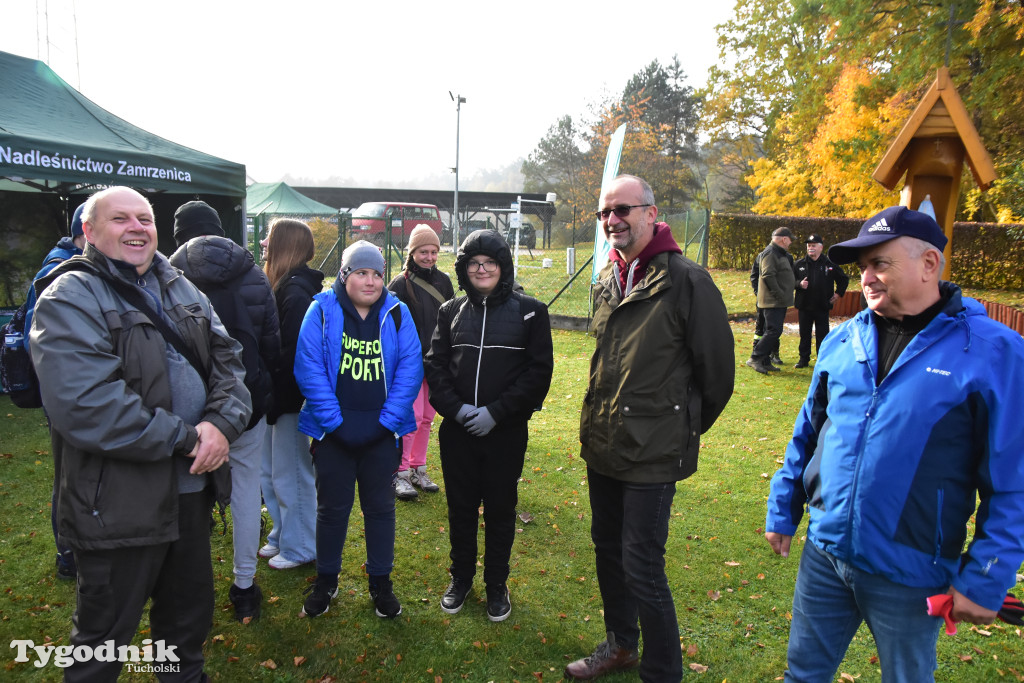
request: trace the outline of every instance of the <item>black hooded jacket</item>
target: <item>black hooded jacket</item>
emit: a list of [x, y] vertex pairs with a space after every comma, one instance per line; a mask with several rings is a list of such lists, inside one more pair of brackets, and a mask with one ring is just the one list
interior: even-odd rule
[[[430, 403], [444, 418], [454, 418], [463, 404], [486, 407], [499, 426], [506, 421], [526, 421], [540, 408], [549, 389], [553, 370], [553, 353], [549, 318], [546, 306], [534, 298], [513, 290], [514, 266], [509, 246], [495, 230], [478, 230], [469, 235], [458, 250], [455, 269], [459, 287], [467, 293], [447, 301], [438, 311], [437, 324], [425, 362], [425, 372], [430, 391]], [[485, 298], [470, 283], [466, 269], [468, 260], [475, 255], [485, 255], [499, 262], [501, 276], [498, 287]]]
[[[272, 411], [274, 392], [271, 369], [277, 365], [281, 347], [276, 303], [266, 275], [255, 265], [253, 257], [247, 250], [225, 237], [206, 235], [187, 240], [169, 259], [170, 263], [181, 271], [185, 277], [211, 298], [218, 316], [229, 332], [239, 328], [240, 323], [234, 317], [247, 315], [258, 350], [258, 355], [243, 352], [242, 357], [246, 367], [246, 383], [252, 396], [253, 412], [249, 427], [253, 426], [266, 414]], [[222, 297], [214, 292], [219, 289], [227, 289], [230, 294]], [[244, 339], [237, 339], [243, 346], [248, 342]], [[242, 306], [225, 304], [239, 302]]]

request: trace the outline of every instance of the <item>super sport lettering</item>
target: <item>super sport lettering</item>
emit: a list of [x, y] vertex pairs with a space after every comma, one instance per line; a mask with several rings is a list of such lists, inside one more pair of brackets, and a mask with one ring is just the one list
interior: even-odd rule
[[371, 382], [380, 381], [383, 376], [382, 367], [381, 348], [379, 340], [363, 341], [344, 335], [343, 340], [343, 352], [339, 371], [339, 375], [347, 375], [353, 380]]

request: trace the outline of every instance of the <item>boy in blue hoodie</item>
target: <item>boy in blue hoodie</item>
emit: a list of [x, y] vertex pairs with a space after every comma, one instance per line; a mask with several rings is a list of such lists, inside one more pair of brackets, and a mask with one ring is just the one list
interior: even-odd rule
[[306, 399], [299, 416], [299, 430], [316, 440], [312, 449], [316, 478], [317, 500], [316, 549], [317, 576], [304, 603], [303, 614], [311, 617], [326, 613], [331, 599], [337, 595], [342, 552], [357, 481], [366, 530], [367, 569], [370, 595], [378, 617], [392, 618], [401, 614], [401, 606], [394, 594], [390, 574], [394, 563], [395, 499], [391, 481], [402, 457], [402, 437], [416, 428], [412, 405], [423, 378], [420, 342], [408, 308], [383, 287], [384, 258], [377, 248], [362, 240], [344, 250], [341, 270], [332, 290], [315, 295], [300, 328], [294, 370], [297, 384]]

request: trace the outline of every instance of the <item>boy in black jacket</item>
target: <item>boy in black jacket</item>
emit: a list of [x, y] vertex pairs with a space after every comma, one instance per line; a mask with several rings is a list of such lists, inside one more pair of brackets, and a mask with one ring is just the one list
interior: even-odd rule
[[467, 294], [446, 302], [439, 310], [437, 324], [424, 365], [432, 404], [444, 419], [439, 430], [440, 456], [449, 510], [451, 582], [441, 601], [442, 610], [452, 615], [460, 611], [471, 588], [476, 569], [478, 509], [482, 502], [486, 521], [484, 563], [488, 618], [494, 622], [506, 620], [511, 610], [507, 583], [511, 550], [514, 538], [518, 480], [522, 472], [527, 442], [527, 424], [534, 411], [540, 410], [549, 388], [553, 369], [553, 353], [549, 319], [546, 305], [513, 289], [514, 267], [509, 247], [495, 230], [479, 230], [470, 234], [459, 248], [455, 266], [459, 286]]

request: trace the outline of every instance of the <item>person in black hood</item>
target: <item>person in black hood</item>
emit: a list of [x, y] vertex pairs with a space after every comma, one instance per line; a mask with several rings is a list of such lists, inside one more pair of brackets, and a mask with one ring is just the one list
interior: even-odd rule
[[260, 616], [262, 597], [261, 589], [254, 581], [260, 537], [261, 504], [260, 483], [261, 460], [267, 424], [265, 415], [274, 398], [270, 368], [276, 365], [280, 349], [280, 335], [276, 303], [267, 278], [246, 249], [225, 237], [218, 212], [203, 201], [189, 201], [175, 212], [174, 238], [179, 248], [168, 260], [208, 297], [229, 334], [242, 345], [242, 360], [246, 368], [246, 386], [250, 392], [253, 410], [247, 429], [230, 446], [231, 499], [233, 543], [234, 581], [228, 592], [237, 619], [246, 623]]
[[521, 476], [527, 444], [527, 423], [534, 412], [540, 409], [550, 386], [553, 369], [553, 350], [548, 312], [545, 304], [514, 290], [514, 266], [508, 245], [495, 230], [479, 230], [469, 234], [458, 250], [455, 267], [459, 287], [467, 293], [448, 301], [438, 311], [437, 324], [424, 365], [433, 407], [444, 417], [439, 430], [440, 457], [449, 510], [451, 581], [441, 600], [441, 609], [450, 615], [460, 611], [470, 591], [476, 570], [478, 510], [482, 502], [486, 522], [484, 564], [488, 619], [502, 622], [511, 612], [507, 583], [515, 526], [518, 480]]

